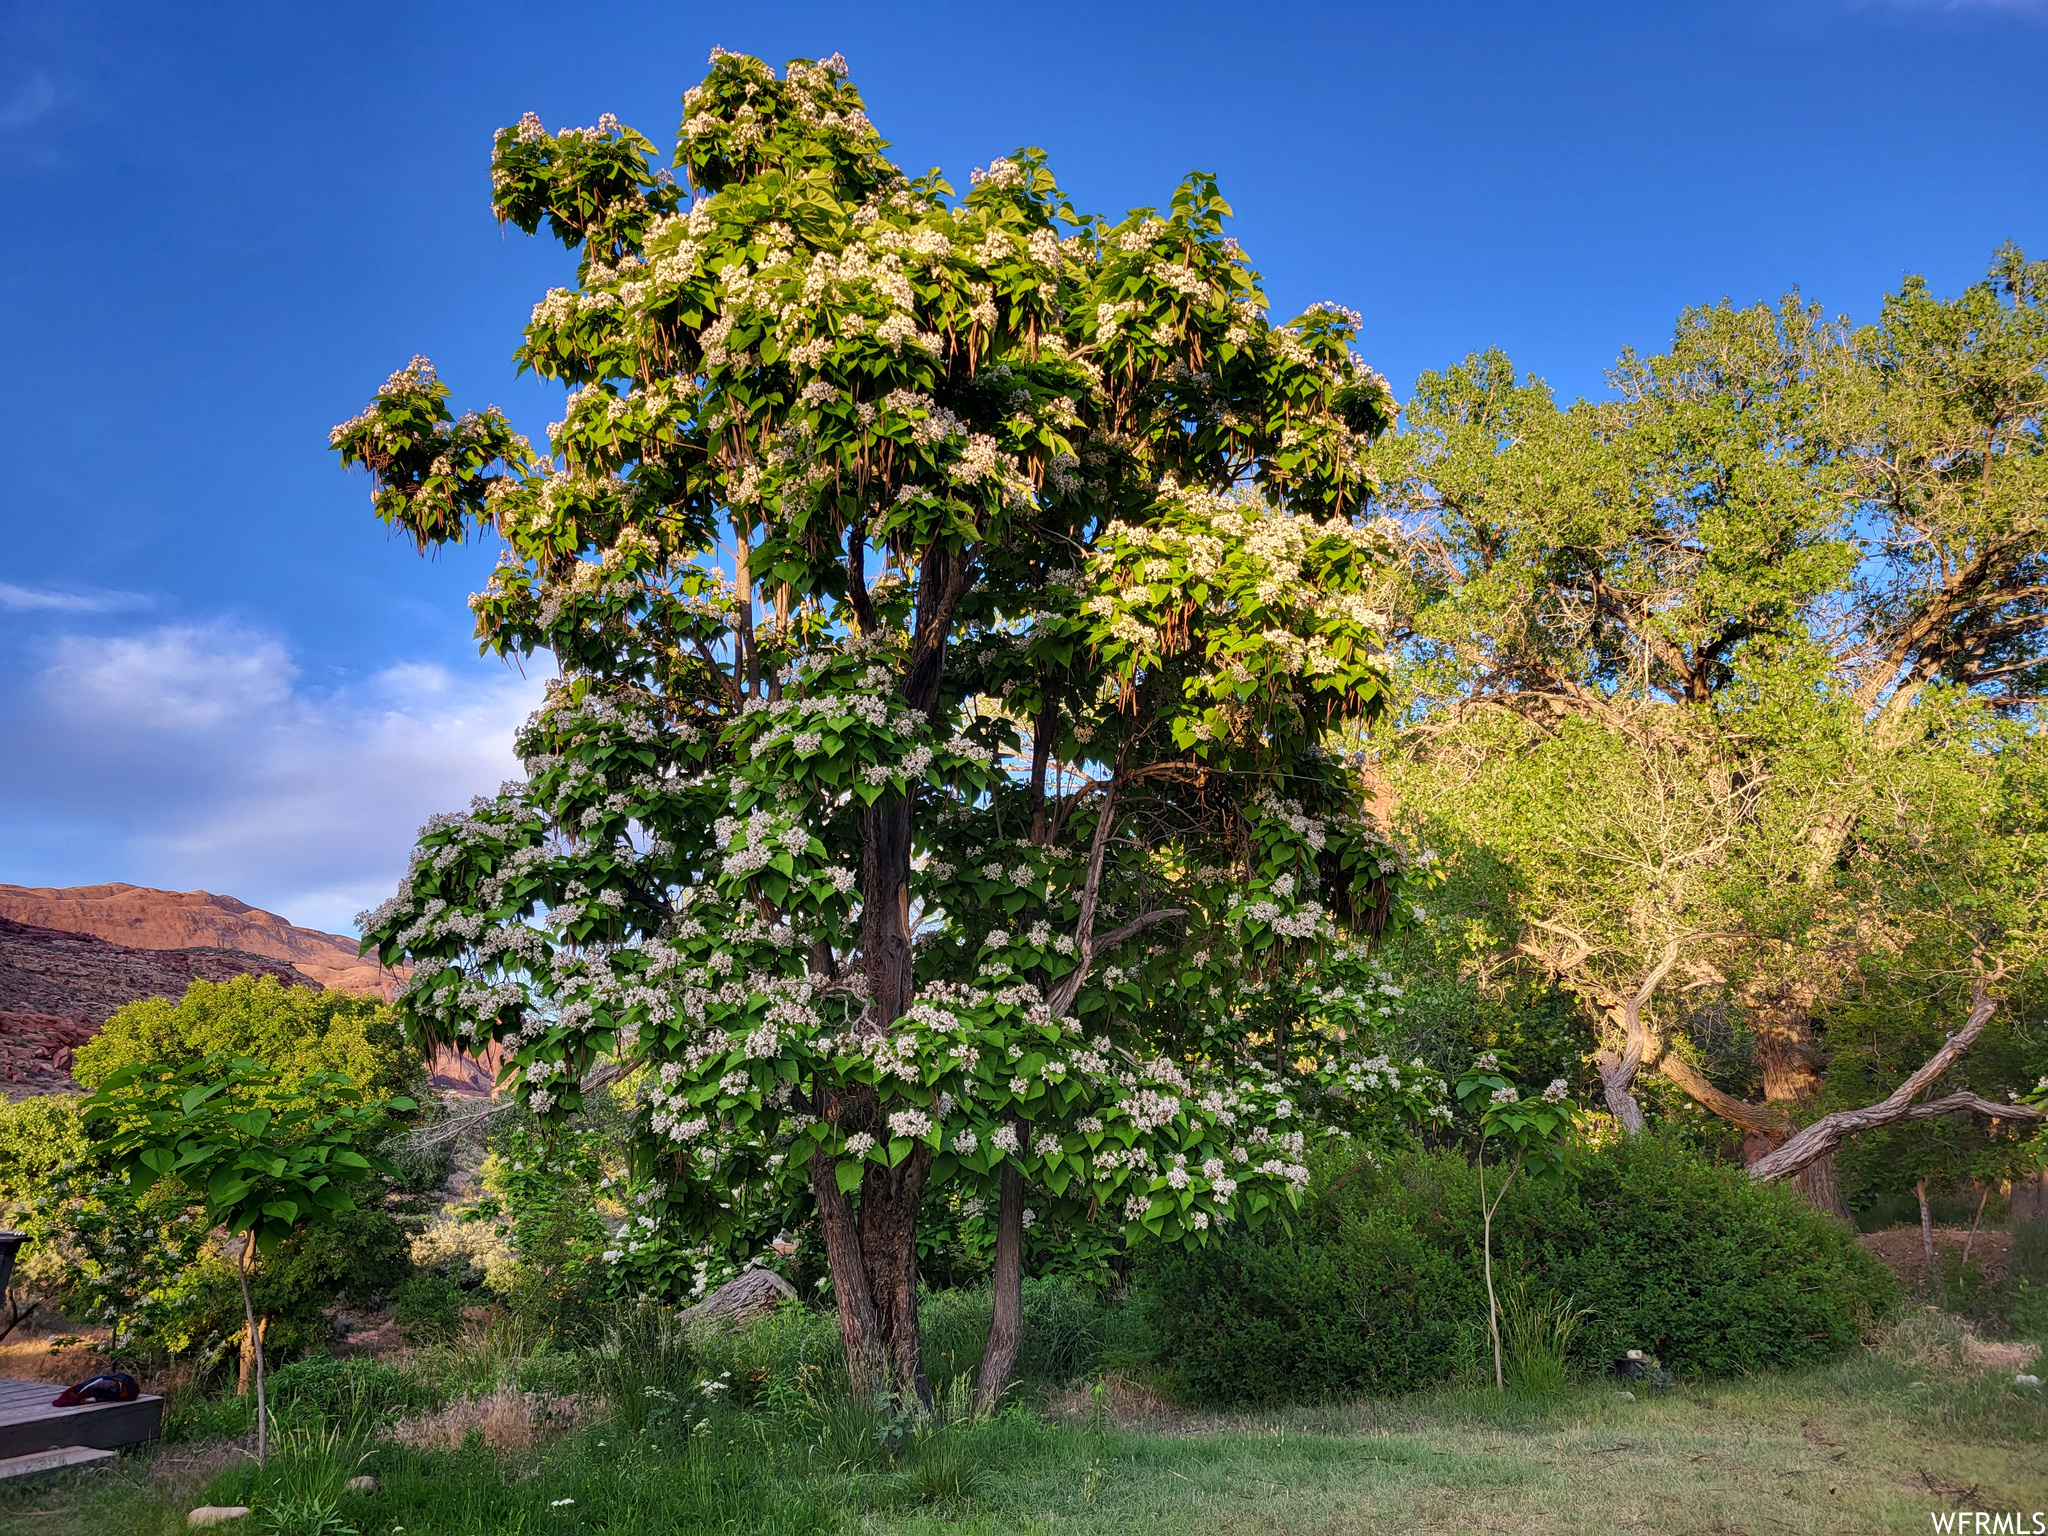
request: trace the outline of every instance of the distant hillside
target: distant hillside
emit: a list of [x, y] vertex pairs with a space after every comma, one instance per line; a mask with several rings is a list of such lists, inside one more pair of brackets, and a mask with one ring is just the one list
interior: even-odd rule
[[316, 987], [320, 985], [290, 965], [267, 956], [227, 948], [141, 949], [93, 936], [0, 918], [0, 1088], [10, 1096], [75, 1089], [69, 1073], [74, 1049], [92, 1037], [109, 1016], [125, 1004], [147, 997], [179, 998], [194, 979], [225, 981], [244, 974], [272, 975], [289, 985]]
[[229, 897], [202, 891], [173, 892], [114, 883], [66, 888], [34, 888], [0, 884], [0, 918], [35, 926], [91, 935], [131, 948], [155, 951], [200, 948], [231, 950], [282, 961], [322, 986], [391, 1000], [404, 976], [359, 955], [353, 939], [291, 924], [279, 916]]
[[[410, 971], [386, 969], [357, 954], [355, 940], [299, 926], [233, 898], [205, 892], [170, 892], [117, 883], [64, 889], [0, 885], [0, 1092], [10, 1097], [78, 1088], [68, 1074], [73, 1052], [120, 1006], [143, 997], [180, 998], [193, 978], [221, 981], [243, 974], [273, 974], [289, 984], [330, 988], [390, 1000]], [[492, 1044], [477, 1058], [448, 1045], [425, 1054], [430, 1086], [442, 1092], [489, 1095], [503, 1054]]]

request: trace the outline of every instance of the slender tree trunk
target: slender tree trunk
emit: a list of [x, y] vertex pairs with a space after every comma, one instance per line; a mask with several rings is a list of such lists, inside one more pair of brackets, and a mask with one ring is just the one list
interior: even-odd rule
[[1916, 1181], [1915, 1187], [1918, 1200], [1923, 1246], [1924, 1264], [1931, 1284], [1936, 1264], [1936, 1252], [1931, 1209], [1928, 1193], [1928, 1180], [1923, 1178]]
[[1498, 1324], [1497, 1303], [1492, 1274], [1490, 1238], [1490, 1229], [1492, 1209], [1487, 1196], [1482, 1144], [1479, 1165], [1480, 1187], [1482, 1200], [1483, 1242], [1483, 1271], [1489, 1307], [1489, 1330], [1494, 1360], [1497, 1391], [1504, 1391], [1504, 1378], [1501, 1341]]
[[[1021, 1351], [1023, 1328], [1021, 1287], [1024, 1181], [1014, 1162], [1005, 1161], [999, 1180], [997, 1234], [991, 1280], [991, 1323], [975, 1385], [974, 1407], [977, 1414], [993, 1413], [1009, 1383]], [[1032, 846], [1049, 846], [1053, 830], [1046, 795], [1052, 743], [1061, 717], [1057, 702], [1049, 697], [1033, 723], [1029, 795], [1032, 817], [1027, 836]]]
[[1498, 1309], [1491, 1260], [1491, 1220], [1520, 1166], [1519, 1158], [1511, 1168], [1492, 1199], [1488, 1198], [1484, 1157], [1484, 1141], [1483, 1137], [1479, 1149], [1478, 1168], [1482, 1201], [1483, 1251], [1483, 1270], [1489, 1308], [1489, 1331], [1493, 1349], [1497, 1390], [1504, 1392], [1503, 1350], [1498, 1321]]
[[1970, 1230], [1967, 1235], [1961, 1258], [1961, 1265], [1967, 1265], [1974, 1242], [1974, 1238], [1981, 1224], [1983, 1214], [1991, 1191], [1990, 1185], [1987, 1180], [1981, 1187], [1979, 1200]]
[[1020, 1355], [1023, 1332], [1021, 1284], [1024, 1180], [1014, 1161], [1005, 1163], [1001, 1172], [997, 1235], [993, 1269], [991, 1326], [976, 1383], [975, 1412], [992, 1413], [1006, 1389]]
[[255, 1383], [257, 1402], [257, 1454], [259, 1467], [267, 1464], [267, 1403], [265, 1387], [262, 1333], [253, 1311], [248, 1283], [248, 1276], [255, 1250], [255, 1234], [252, 1228], [245, 1236], [244, 1247], [235, 1267], [245, 1311], [245, 1341], [254, 1341]]

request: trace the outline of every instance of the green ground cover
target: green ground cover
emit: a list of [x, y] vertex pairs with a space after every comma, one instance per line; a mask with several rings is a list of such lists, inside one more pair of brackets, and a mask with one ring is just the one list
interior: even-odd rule
[[[944, 1390], [937, 1418], [923, 1422], [845, 1405], [804, 1321], [700, 1351], [629, 1335], [583, 1356], [525, 1352], [488, 1340], [416, 1356], [409, 1365], [323, 1365], [280, 1380], [284, 1426], [271, 1466], [259, 1473], [239, 1448], [236, 1402], [196, 1399], [175, 1405], [172, 1441], [104, 1473], [0, 1487], [0, 1532], [168, 1534], [200, 1503], [255, 1505], [246, 1529], [342, 1536], [496, 1536], [500, 1533], [1128, 1532], [1576, 1531], [1604, 1527], [1658, 1532], [1927, 1531], [1929, 1513], [1952, 1508], [2048, 1510], [2048, 1400], [1970, 1354], [1952, 1324], [1920, 1317], [1890, 1345], [1824, 1368], [1625, 1397], [1613, 1381], [1583, 1382], [1541, 1398], [1457, 1386], [1409, 1396], [1223, 1415], [1179, 1408], [1156, 1387], [1113, 1372], [1057, 1388], [1039, 1382], [995, 1418], [973, 1423], [951, 1411], [963, 1394]], [[367, 1471], [380, 1483], [370, 1495], [345, 1493], [345, 1479]]]

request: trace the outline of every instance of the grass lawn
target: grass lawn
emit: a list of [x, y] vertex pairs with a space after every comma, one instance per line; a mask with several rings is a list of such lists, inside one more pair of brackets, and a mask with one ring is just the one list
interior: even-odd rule
[[[1956, 1508], [2000, 1510], [2048, 1511], [2048, 1400], [2011, 1377], [1873, 1352], [1828, 1369], [1624, 1399], [1613, 1385], [1582, 1386], [1537, 1402], [1470, 1390], [1225, 1417], [1191, 1413], [1116, 1380], [1050, 1394], [988, 1422], [907, 1434], [892, 1451], [871, 1415], [767, 1408], [693, 1407], [677, 1439], [643, 1408], [586, 1422], [549, 1440], [492, 1451], [474, 1426], [462, 1448], [424, 1449], [314, 1421], [286, 1432], [286, 1450], [259, 1476], [233, 1441], [197, 1438], [126, 1457], [117, 1471], [0, 1487], [0, 1532], [172, 1533], [195, 1504], [255, 1504], [257, 1514], [234, 1529], [371, 1536], [497, 1536], [501, 1533], [849, 1532], [1271, 1533], [1409, 1532], [1887, 1532], [1930, 1531], [1929, 1513]], [[380, 1479], [374, 1495], [343, 1494], [342, 1480], [364, 1470]]]

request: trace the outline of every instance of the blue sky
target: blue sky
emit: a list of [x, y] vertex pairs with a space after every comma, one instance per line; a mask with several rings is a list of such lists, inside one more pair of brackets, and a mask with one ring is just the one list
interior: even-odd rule
[[1361, 350], [1405, 393], [1417, 372], [1494, 344], [1568, 394], [1593, 393], [1620, 347], [1656, 348], [1685, 304], [1774, 298], [1790, 286], [1861, 318], [1910, 270], [1950, 293], [1978, 277], [2002, 240], [2048, 253], [2048, 0], [1725, 0], [1696, 4], [1177, 5], [541, 4], [69, 4], [0, 4], [0, 171], [9, 235], [0, 246], [0, 535], [0, 882], [65, 885], [110, 880], [226, 892], [330, 929], [389, 892], [418, 823], [513, 772], [507, 739], [538, 683], [475, 656], [462, 600], [491, 562], [483, 549], [422, 561], [387, 537], [326, 449], [326, 433], [415, 351], [431, 356], [464, 406], [495, 402], [538, 437], [555, 399], [507, 361], [530, 305], [571, 267], [561, 248], [497, 229], [487, 211], [490, 134], [531, 108], [553, 129], [613, 112], [664, 146], [713, 43], [780, 61], [841, 51], [901, 164], [954, 176], [1022, 144], [1040, 145], [1081, 207], [1110, 212], [1164, 200], [1187, 169], [1217, 171], [1278, 312], [1333, 299], [1365, 313]]

